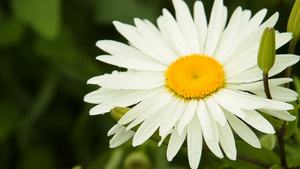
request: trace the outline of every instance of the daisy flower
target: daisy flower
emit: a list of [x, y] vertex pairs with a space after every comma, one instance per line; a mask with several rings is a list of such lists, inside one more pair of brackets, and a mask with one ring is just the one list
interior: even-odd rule
[[[184, 1], [180, 0], [173, 0], [176, 18], [167, 9], [163, 9], [162, 14], [157, 20], [157, 27], [148, 20], [134, 19], [135, 26], [128, 25], [117, 21], [113, 22], [117, 30], [129, 41], [129, 45], [110, 40], [100, 40], [95, 44], [101, 49], [109, 54], [96, 57], [100, 61], [127, 69], [123, 72], [114, 72], [89, 79], [88, 84], [100, 85], [99, 89], [86, 95], [84, 101], [91, 103], [98, 104], [90, 110], [90, 115], [104, 114], [117, 106], [124, 107], [133, 106], [107, 134], [114, 136], [110, 142], [110, 147], [116, 147], [133, 137], [132, 145], [137, 146], [145, 142], [157, 131], [161, 137], [160, 145], [166, 137], [170, 135], [167, 150], [167, 159], [171, 161], [186, 140], [189, 163], [191, 168], [197, 168], [200, 161], [203, 143], [218, 157], [223, 158], [225, 154], [230, 160], [235, 160], [237, 155], [233, 131], [243, 140], [254, 147], [261, 148], [260, 142], [255, 134], [248, 126], [249, 125], [260, 132], [274, 134], [274, 127], [259, 113], [261, 112], [283, 120], [290, 121], [296, 118], [287, 112], [294, 107], [287, 103], [297, 98], [297, 93], [279, 85], [293, 81], [289, 78], [273, 78], [269, 80], [270, 88], [273, 100], [267, 99], [264, 92], [261, 70], [257, 67], [257, 54], [262, 33], [266, 27], [274, 27], [280, 14], [276, 13], [264, 22], [263, 21], [268, 10], [262, 9], [251, 18], [251, 10], [243, 10], [238, 6], [227, 23], [227, 9], [223, 4], [223, 0], [215, 0], [208, 24], [203, 5], [201, 1], [195, 1], [193, 15]], [[298, 62], [300, 57], [290, 54], [282, 54], [276, 56], [275, 64], [269, 73], [270, 77], [282, 72], [285, 68]], [[292, 37], [292, 33], [282, 33], [276, 32], [276, 49], [287, 43]], [[139, 124], [136, 132], [130, 130]]]

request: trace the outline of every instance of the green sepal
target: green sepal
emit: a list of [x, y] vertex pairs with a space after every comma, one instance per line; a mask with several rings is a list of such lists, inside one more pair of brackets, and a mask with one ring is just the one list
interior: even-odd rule
[[273, 66], [275, 62], [276, 51], [275, 32], [274, 28], [269, 28], [267, 27], [264, 31], [262, 36], [259, 48], [258, 55], [257, 63], [259, 67], [263, 72], [266, 75]]

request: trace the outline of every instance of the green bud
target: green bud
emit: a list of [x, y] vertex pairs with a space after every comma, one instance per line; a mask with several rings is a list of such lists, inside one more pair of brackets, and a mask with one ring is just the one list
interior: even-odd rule
[[274, 28], [266, 28], [263, 33], [260, 44], [259, 48], [258, 55], [257, 63], [259, 67], [263, 72], [266, 75], [273, 66], [275, 62], [276, 50], [275, 36], [275, 32]]
[[150, 169], [150, 164], [151, 164], [148, 156], [144, 155], [146, 154], [142, 152], [134, 152], [130, 154], [125, 158], [124, 163], [124, 168], [127, 169]]
[[72, 167], [72, 169], [81, 169], [83, 168], [79, 165]]
[[116, 107], [110, 110], [111, 117], [112, 116], [113, 117], [115, 121], [119, 121], [122, 117], [124, 115], [130, 110], [130, 108], [122, 107]]
[[291, 12], [290, 15], [288, 22], [287, 29], [288, 32], [292, 32], [293, 34], [293, 39], [294, 41], [298, 41], [300, 37], [300, 0], [296, 0], [293, 7]]

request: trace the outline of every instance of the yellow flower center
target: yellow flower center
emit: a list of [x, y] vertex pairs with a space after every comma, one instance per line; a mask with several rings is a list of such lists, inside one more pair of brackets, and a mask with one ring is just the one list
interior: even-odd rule
[[198, 54], [194, 54], [192, 55], [188, 55], [180, 58], [171, 64], [168, 68], [165, 75], [166, 77], [166, 85], [171, 92], [185, 99], [201, 99], [210, 95], [216, 91], [223, 86], [224, 82], [224, 71], [222, 65], [216, 60], [214, 58]]

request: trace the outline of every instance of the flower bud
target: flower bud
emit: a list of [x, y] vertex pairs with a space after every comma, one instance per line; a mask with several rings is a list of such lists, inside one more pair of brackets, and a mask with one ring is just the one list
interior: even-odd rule
[[122, 117], [123, 116], [130, 110], [130, 108], [122, 107], [116, 107], [110, 110], [110, 112], [111, 116], [113, 117], [115, 121], [119, 121]]
[[275, 62], [276, 50], [275, 36], [275, 32], [274, 28], [266, 28], [263, 33], [260, 44], [259, 48], [258, 55], [257, 63], [259, 67], [263, 72], [266, 75], [273, 66]]
[[292, 40], [297, 42], [299, 40], [300, 36], [300, 0], [296, 0], [293, 7], [291, 12], [290, 15], [288, 22], [287, 29], [288, 32], [292, 32], [293, 34], [293, 38]]
[[134, 152], [130, 154], [125, 158], [124, 163], [124, 168], [127, 169], [150, 169], [150, 161], [148, 156], [147, 156], [142, 152]]

